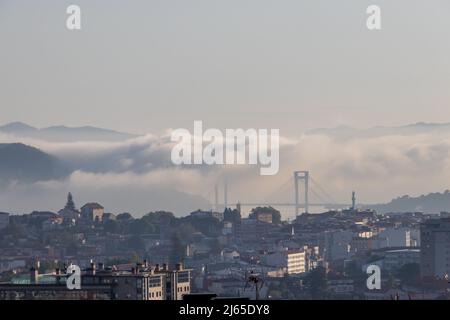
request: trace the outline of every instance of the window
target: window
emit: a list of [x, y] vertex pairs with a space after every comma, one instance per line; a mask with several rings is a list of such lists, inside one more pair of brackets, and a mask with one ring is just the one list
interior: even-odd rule
[[161, 279], [158, 275], [158, 277], [154, 277], [149, 279], [149, 287], [157, 287], [161, 286]]
[[189, 282], [190, 281], [189, 272], [187, 271], [183, 271], [185, 272], [179, 272], [178, 275], [178, 282], [181, 283]]

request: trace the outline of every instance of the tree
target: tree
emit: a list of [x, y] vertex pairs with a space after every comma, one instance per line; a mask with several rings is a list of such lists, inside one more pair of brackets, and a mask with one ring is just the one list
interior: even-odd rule
[[173, 213], [172, 212], [162, 211], [158, 211], [154, 212], [151, 212], [143, 216], [142, 219], [144, 219], [151, 223], [160, 224], [170, 225], [176, 219]]
[[204, 217], [188, 216], [181, 220], [182, 224], [189, 224], [196, 230], [209, 237], [216, 237], [220, 235], [221, 229], [221, 222], [217, 218], [213, 217]]
[[273, 213], [272, 211], [273, 217], [273, 223], [276, 224], [281, 224], [281, 213], [277, 210], [274, 209]]
[[280, 224], [281, 222], [281, 213], [273, 207], [269, 206], [270, 207], [257, 207], [252, 209], [251, 212], [250, 216], [252, 216], [256, 217], [257, 214], [264, 213], [268, 213], [272, 214], [272, 223], [275, 224]]
[[134, 250], [138, 251], [142, 251], [145, 250], [145, 244], [143, 240], [139, 237], [137, 236], [133, 236], [128, 239], [128, 248]]
[[224, 222], [231, 222], [234, 224], [236, 224], [240, 222], [241, 220], [241, 216], [240, 211], [236, 209], [226, 208], [225, 207], [224, 214]]
[[325, 297], [325, 293], [327, 286], [326, 272], [325, 268], [321, 267], [318, 267], [309, 272], [309, 273], [306, 278], [306, 280], [309, 286], [310, 292], [312, 299], [322, 299]]
[[67, 201], [65, 207], [66, 210], [69, 210], [76, 211], [76, 209], [71, 192], [69, 192], [67, 197]]
[[53, 260], [43, 260], [45, 261], [40, 261], [39, 273], [44, 273], [48, 271], [52, 271], [61, 266], [59, 264], [57, 261]]
[[155, 233], [156, 229], [156, 227], [152, 224], [150, 224], [147, 220], [143, 219], [139, 219], [133, 221], [130, 226], [130, 232], [133, 234], [138, 235], [147, 234], [151, 234]]
[[362, 271], [362, 269], [358, 264], [356, 261], [353, 260], [351, 261], [345, 265], [345, 275], [353, 279], [358, 278], [366, 278], [366, 274]]
[[177, 234], [182, 240], [183, 238], [185, 242], [190, 243], [194, 241], [194, 234], [198, 231], [189, 223], [181, 223], [177, 228]]
[[119, 233], [120, 229], [120, 226], [118, 222], [113, 220], [107, 220], [104, 226], [104, 230], [107, 232], [112, 233]]
[[351, 279], [354, 280], [355, 285], [361, 286], [365, 286], [365, 283], [367, 278], [367, 274], [363, 272], [361, 267], [360, 267], [356, 261], [352, 260], [352, 261], [346, 264], [345, 267], [345, 275]]
[[212, 238], [210, 241], [209, 245], [213, 254], [220, 254], [221, 250], [222, 252], [222, 247], [220, 243], [218, 238]]
[[12, 235], [13, 238], [17, 240], [17, 239], [25, 237], [27, 234], [27, 232], [25, 226], [22, 224], [20, 224], [15, 221], [11, 219], [11, 220], [8, 227], [1, 232], [5, 232], [3, 233], [8, 234]]
[[399, 268], [397, 272], [397, 277], [405, 284], [414, 284], [418, 282], [420, 278], [420, 265], [416, 263], [408, 263]]
[[127, 212], [119, 214], [118, 214], [116, 218], [117, 221], [126, 221], [133, 220], [133, 218], [131, 214]]

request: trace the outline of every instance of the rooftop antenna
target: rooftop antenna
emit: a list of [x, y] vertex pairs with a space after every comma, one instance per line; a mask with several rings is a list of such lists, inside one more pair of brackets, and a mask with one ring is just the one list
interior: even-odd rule
[[259, 300], [259, 295], [260, 291], [264, 284], [264, 281], [260, 278], [259, 274], [255, 274], [253, 270], [249, 273], [251, 274], [248, 276], [246, 285], [249, 284], [255, 288], [255, 300]]

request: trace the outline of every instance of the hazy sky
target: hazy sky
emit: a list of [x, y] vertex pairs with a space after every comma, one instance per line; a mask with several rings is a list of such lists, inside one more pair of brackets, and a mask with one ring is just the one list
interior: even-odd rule
[[[36, 126], [89, 124], [137, 133], [154, 132], [166, 128], [191, 127], [194, 119], [203, 120], [208, 127], [258, 127], [281, 128], [283, 134], [296, 133], [315, 127], [326, 127], [344, 124], [362, 127], [377, 125], [395, 125], [421, 121], [450, 121], [450, 2], [446, 0], [371, 0], [307, 0], [194, 0], [122, 1], [102, 0], [42, 1], [0, 0], [0, 123], [23, 121]], [[82, 10], [82, 31], [70, 31], [65, 28], [66, 8], [70, 4], [79, 4]], [[380, 5], [382, 10], [382, 30], [369, 32], [366, 28], [366, 7], [371, 4]]]
[[[450, 188], [450, 133], [379, 136], [337, 141], [325, 136], [301, 136], [300, 133], [312, 128], [348, 125], [361, 128], [382, 125], [400, 125], [418, 122], [450, 122], [450, 2], [446, 0], [219, 0], [144, 0], [140, 1], [86, 0], [0, 0], [0, 124], [15, 121], [22, 121], [38, 127], [60, 124], [72, 126], [92, 125], [135, 133], [161, 133], [164, 129], [186, 127], [192, 130], [193, 120], [202, 120], [205, 127], [230, 128], [279, 128], [283, 137], [293, 138], [294, 143], [282, 147], [280, 173], [272, 177], [261, 177], [251, 168], [238, 170], [230, 178], [230, 201], [269, 199], [275, 189], [277, 200], [292, 201], [292, 186], [279, 187], [292, 180], [292, 170], [308, 169], [339, 202], [348, 201], [352, 190], [356, 190], [360, 203], [383, 202], [404, 194], [416, 195]], [[229, 172], [215, 167], [209, 171], [166, 167], [170, 148], [165, 139], [157, 136], [142, 137], [121, 143], [61, 144], [30, 140], [21, 141], [67, 160], [80, 159], [84, 161], [66, 180], [4, 186], [0, 193], [3, 211], [21, 212], [60, 208], [68, 191], [74, 192], [78, 202], [99, 201], [111, 211], [130, 210], [141, 214], [153, 210], [165, 209], [186, 211], [204, 206], [213, 185]], [[71, 4], [80, 5], [82, 12], [82, 31], [66, 30], [66, 7]], [[382, 31], [369, 31], [366, 27], [366, 8], [374, 3], [382, 9]], [[0, 136], [0, 142], [15, 142], [17, 138]]]

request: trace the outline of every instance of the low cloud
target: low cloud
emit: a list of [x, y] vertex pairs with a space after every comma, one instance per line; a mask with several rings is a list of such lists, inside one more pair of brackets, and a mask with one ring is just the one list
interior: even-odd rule
[[[281, 139], [280, 154], [280, 172], [274, 176], [260, 176], [258, 167], [251, 166], [202, 166], [174, 167], [170, 160], [170, 152], [173, 145], [168, 134], [161, 136], [148, 135], [121, 142], [92, 142], [55, 143], [29, 139], [20, 139], [23, 143], [31, 145], [60, 158], [72, 166], [73, 172], [66, 180], [39, 182], [27, 185], [16, 183], [4, 188], [0, 197], [3, 206], [0, 210], [22, 213], [36, 209], [57, 210], [63, 206], [66, 192], [72, 191], [80, 202], [99, 201], [111, 212], [130, 211], [138, 216], [152, 210], [171, 210], [178, 214], [185, 214], [198, 208], [210, 209], [214, 199], [214, 185], [227, 179], [229, 187], [229, 202], [291, 202], [294, 196], [292, 174], [294, 170], [309, 170], [315, 182], [311, 196], [313, 202], [332, 200], [348, 204], [352, 189], [356, 191], [360, 203], [379, 203], [404, 194], [417, 195], [446, 189], [450, 180], [450, 134], [434, 134], [388, 135], [362, 138], [336, 139], [324, 134], [305, 134], [298, 137], [285, 137]], [[17, 142], [13, 136], [1, 136], [3, 142]]]

